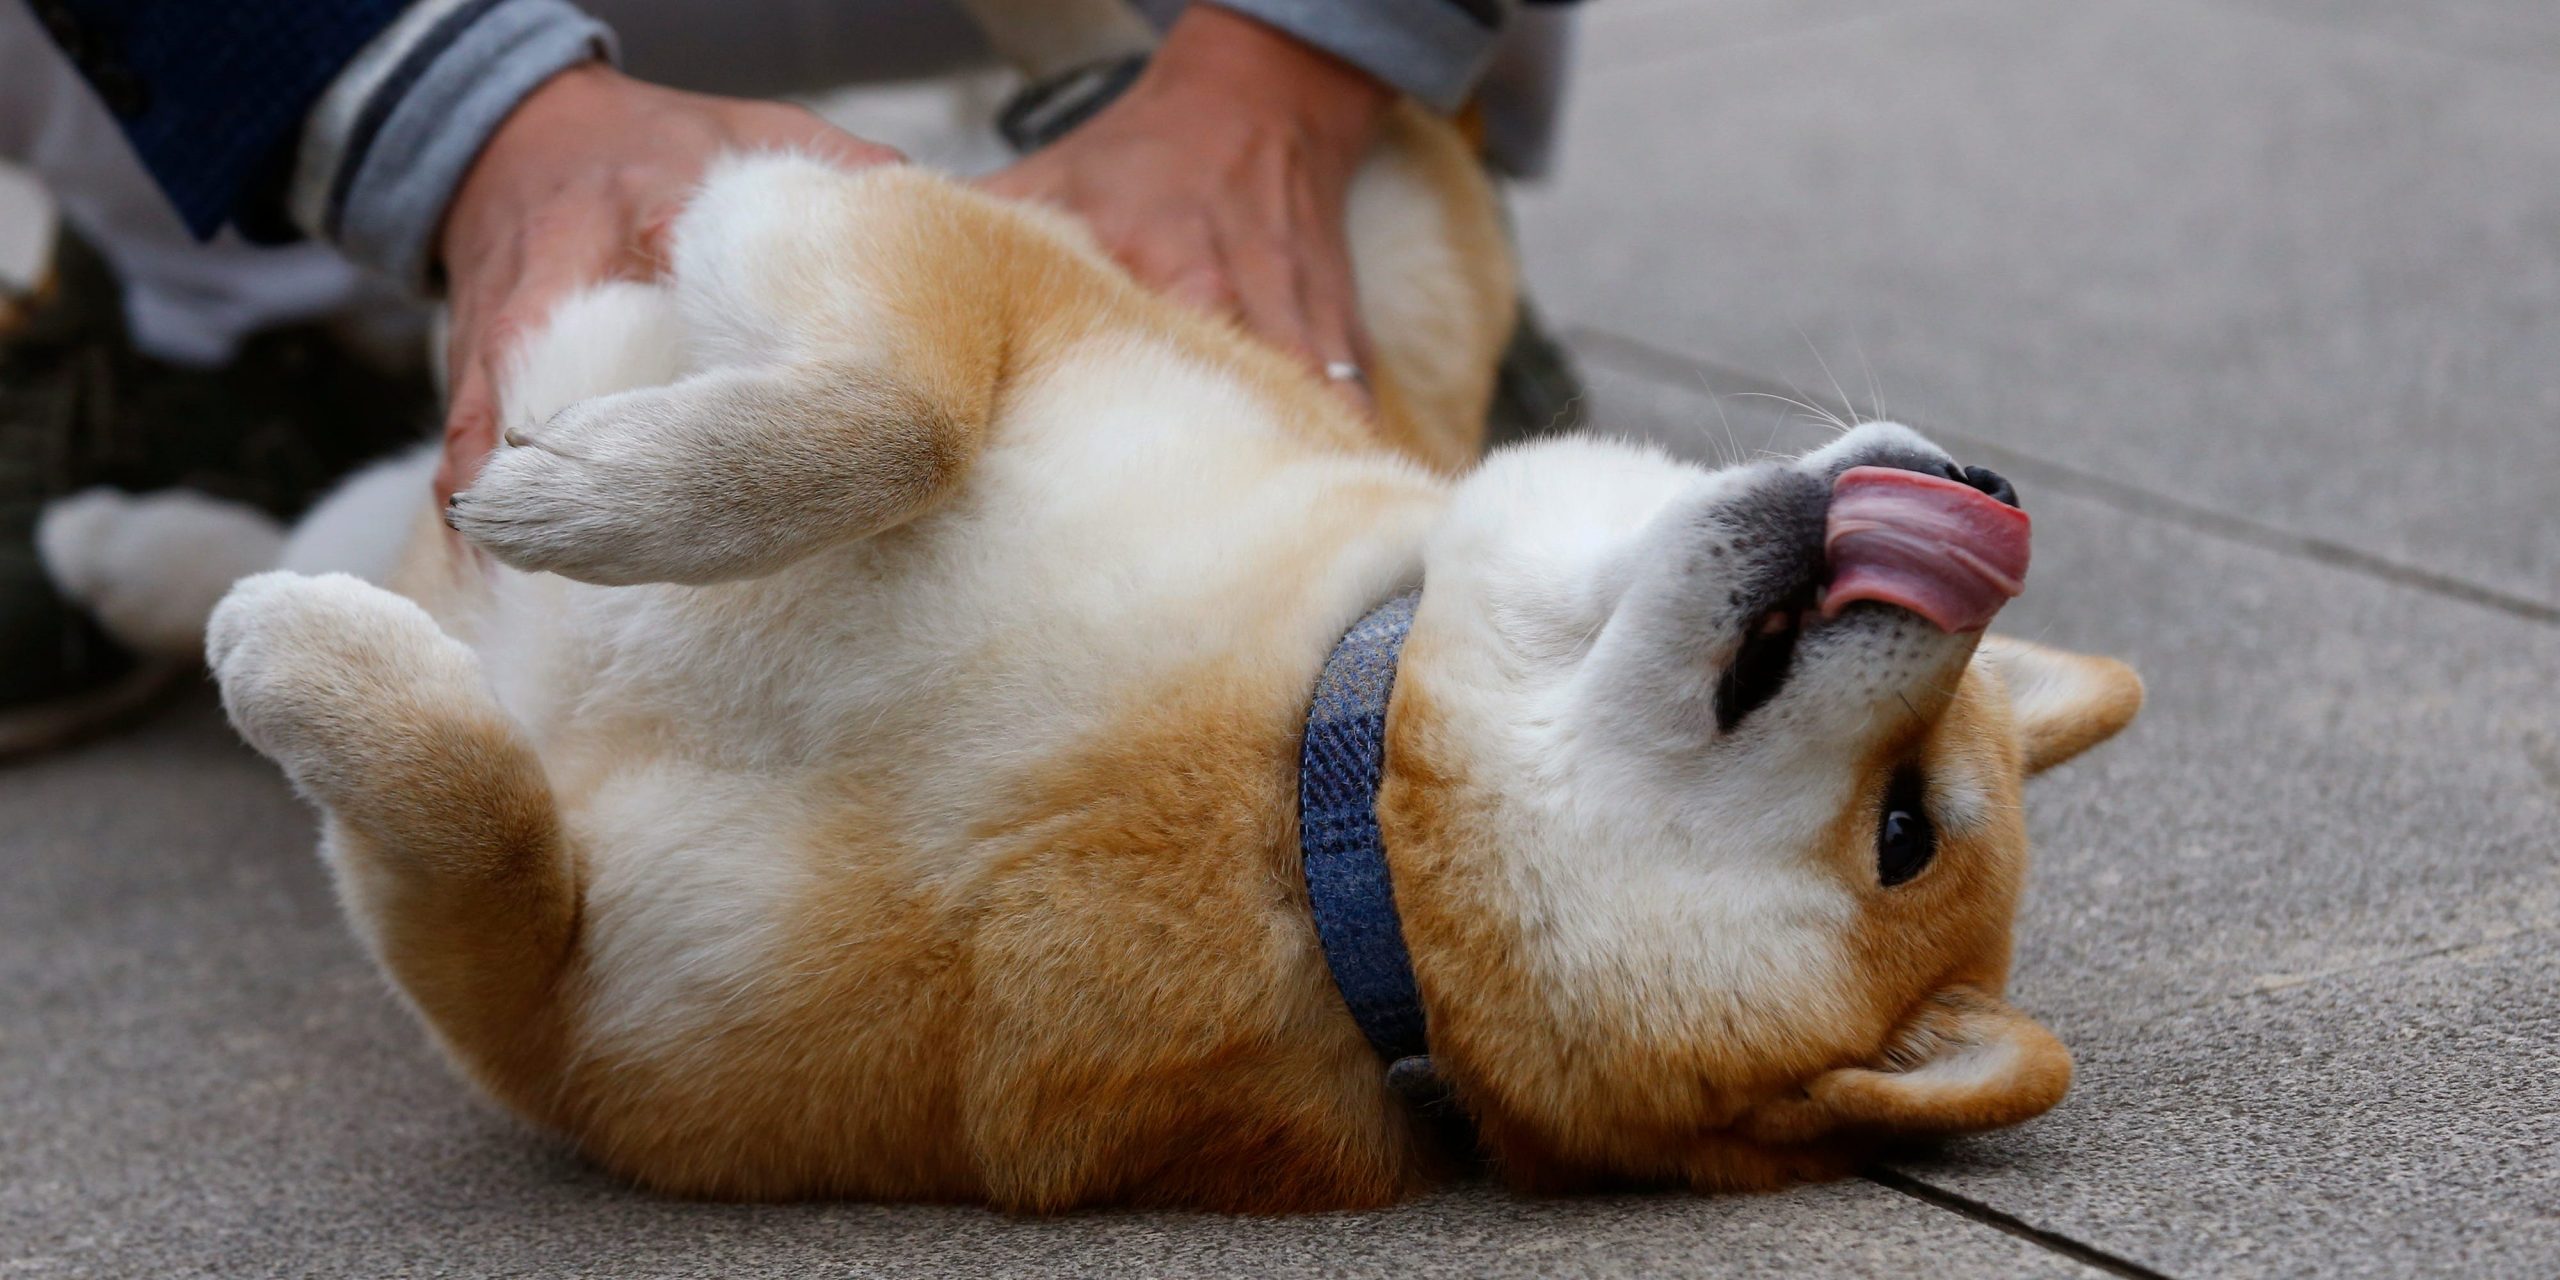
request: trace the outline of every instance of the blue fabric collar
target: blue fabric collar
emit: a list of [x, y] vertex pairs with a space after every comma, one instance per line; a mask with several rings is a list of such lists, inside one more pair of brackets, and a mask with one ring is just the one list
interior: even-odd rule
[[1386, 713], [1402, 649], [1419, 596], [1418, 589], [1387, 601], [1356, 622], [1334, 647], [1317, 681], [1304, 730], [1299, 778], [1300, 841], [1310, 907], [1328, 967], [1356, 1023], [1382, 1058], [1392, 1065], [1426, 1054], [1425, 1020], [1395, 901], [1376, 811], [1384, 759]]

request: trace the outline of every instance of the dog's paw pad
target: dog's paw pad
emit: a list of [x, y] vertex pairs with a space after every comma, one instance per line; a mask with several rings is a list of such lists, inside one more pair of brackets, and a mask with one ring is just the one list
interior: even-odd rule
[[472, 680], [472, 659], [464, 647], [444, 634], [416, 603], [345, 574], [310, 576], [278, 571], [243, 578], [225, 595], [207, 623], [206, 656], [232, 722], [249, 742], [300, 779], [353, 748], [357, 739], [392, 728], [415, 709], [420, 691], [453, 679]]

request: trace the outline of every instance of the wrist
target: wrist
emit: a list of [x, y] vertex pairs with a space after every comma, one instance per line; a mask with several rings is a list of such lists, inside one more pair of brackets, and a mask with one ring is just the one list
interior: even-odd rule
[[1160, 90], [1217, 99], [1226, 109], [1283, 120], [1312, 143], [1351, 161], [1365, 155], [1396, 92], [1360, 68], [1265, 23], [1210, 3], [1191, 5], [1169, 30], [1147, 73]]
[[529, 91], [492, 138], [492, 151], [511, 133], [538, 127], [552, 119], [583, 112], [619, 95], [633, 80], [607, 61], [593, 59], [565, 67]]
[[613, 54], [611, 33], [568, 0], [421, 0], [377, 36], [343, 69], [308, 114], [295, 159], [293, 213], [306, 230], [333, 242], [349, 258], [417, 289], [432, 289], [443, 224], [469, 170], [500, 127], [533, 91], [565, 68]]

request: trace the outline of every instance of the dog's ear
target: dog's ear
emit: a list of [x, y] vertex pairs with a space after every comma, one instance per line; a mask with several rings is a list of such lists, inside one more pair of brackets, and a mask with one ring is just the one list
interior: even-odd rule
[[2132, 721], [2142, 705], [2144, 691], [2140, 678], [2127, 664], [2111, 658], [2074, 653], [2016, 639], [1992, 636], [1984, 638], [1973, 661], [2000, 677], [2010, 696], [2027, 772], [2035, 774], [2063, 762], [2112, 737]]
[[1879, 1066], [1831, 1069], [1807, 1081], [1798, 1093], [1757, 1107], [1742, 1122], [1744, 1136], [1763, 1143], [1798, 1144], [1837, 1134], [1930, 1136], [1977, 1132], [2019, 1123], [2052, 1108], [2066, 1093], [2073, 1073], [2069, 1053], [2044, 1026], [1997, 997], [1968, 986], [1945, 988], [1924, 1001], [1895, 1033]]

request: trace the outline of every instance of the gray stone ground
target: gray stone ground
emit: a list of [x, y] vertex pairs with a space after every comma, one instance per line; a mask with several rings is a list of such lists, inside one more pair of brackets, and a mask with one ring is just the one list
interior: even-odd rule
[[359, 958], [308, 855], [308, 819], [201, 697], [126, 738], [0, 774], [0, 1275], [986, 1275], [2554, 1275], [2560, 1260], [2560, 462], [2560, 11], [2544, 0], [2232, 1], [1598, 0], [1560, 184], [1521, 203], [1536, 293], [1591, 367], [1593, 424], [1719, 455], [1818, 437], [1765, 392], [1903, 417], [2016, 478], [2039, 525], [2035, 580], [2010, 629], [2130, 658], [2149, 677], [2152, 704], [2133, 733], [2033, 790], [2040, 865], [2022, 923], [2014, 993], [2076, 1048], [2080, 1086], [2044, 1121], [1900, 1162], [1868, 1179], [1765, 1198], [1625, 1197], [1530, 1203], [1478, 1185], [1384, 1214], [1277, 1222], [1117, 1214], [1022, 1222], [963, 1209], [668, 1204], [621, 1189], [467, 1099]]

